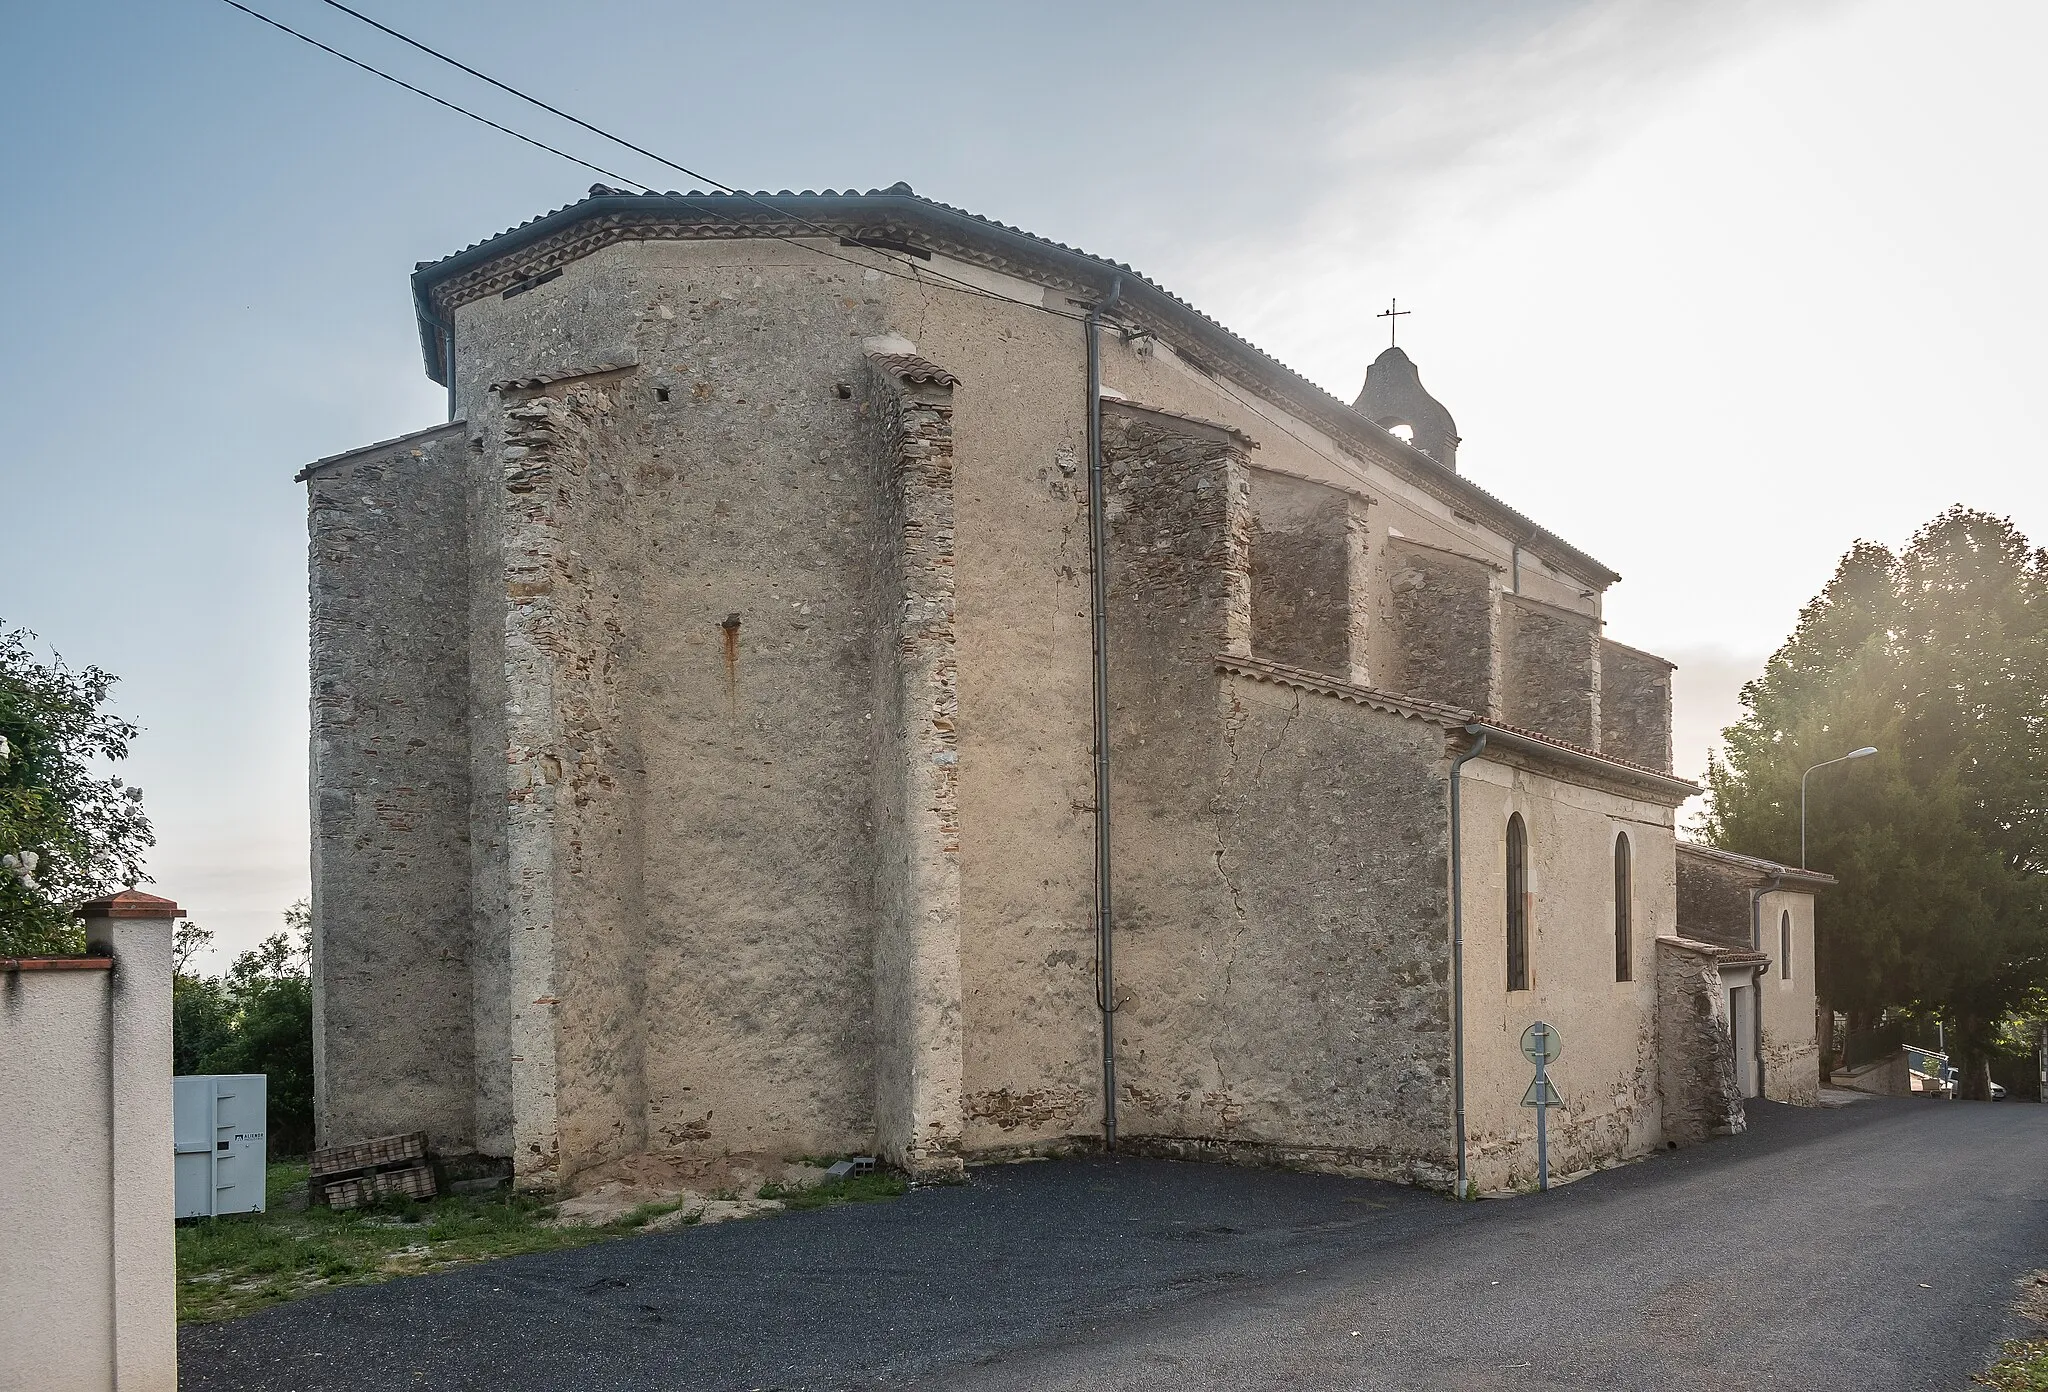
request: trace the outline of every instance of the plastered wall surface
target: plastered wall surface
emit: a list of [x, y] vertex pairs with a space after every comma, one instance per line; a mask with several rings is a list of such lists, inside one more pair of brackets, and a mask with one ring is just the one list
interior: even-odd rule
[[[535, 799], [552, 801], [558, 902], [549, 918], [558, 943], [510, 992], [514, 1022], [556, 1009], [560, 1078], [529, 1083], [537, 1109], [548, 1092], [590, 1098], [589, 1115], [560, 1122], [573, 1165], [636, 1146], [828, 1152], [866, 1143], [873, 1133], [872, 642], [875, 493], [863, 378], [880, 311], [854, 267], [839, 271], [793, 248], [664, 243], [611, 248], [515, 301], [479, 300], [459, 327], [474, 383], [627, 360], [631, 371], [504, 397], [507, 437], [524, 409], [558, 439], [553, 511], [507, 499], [507, 592], [535, 564], [570, 593], [523, 624], [514, 602], [506, 667], [515, 677], [505, 707], [534, 719], [519, 684], [554, 690], [557, 727], [508, 733], [513, 823], [522, 809], [519, 769]], [[534, 875], [512, 847], [513, 885]], [[552, 758], [562, 761], [567, 787], [550, 784]]]
[[[0, 1103], [17, 1123], [0, 1129], [0, 1170], [8, 1179], [0, 1194], [0, 1329], [7, 1352], [0, 1360], [0, 1386], [9, 1392], [100, 1391], [113, 1387], [112, 1271], [103, 1256], [113, 1245], [107, 1196], [112, 1183], [108, 1137], [108, 972], [0, 972]], [[71, 1254], [79, 1259], [52, 1260], [53, 1254]]]
[[[1483, 757], [1464, 766], [1463, 807], [1467, 1116], [1470, 1171], [1481, 1190], [1524, 1186], [1535, 1181], [1534, 1112], [1518, 1105], [1534, 1074], [1518, 1048], [1523, 1029], [1540, 1018], [1559, 1031], [1563, 1052], [1551, 1075], [1565, 1105], [1551, 1113], [1549, 1139], [1552, 1173], [1569, 1173], [1608, 1158], [1640, 1155], [1662, 1141], [1655, 1040], [1658, 1007], [1653, 939], [1675, 929], [1673, 809], [1654, 802], [1560, 782]], [[1527, 827], [1530, 990], [1506, 990], [1506, 828], [1509, 814], [1519, 812]], [[1614, 843], [1628, 835], [1633, 858], [1632, 981], [1615, 981]]]
[[0, 1110], [10, 1119], [0, 1142], [0, 1383], [5, 1392], [171, 1392], [177, 1382], [171, 1077], [171, 918], [86, 918], [88, 949], [103, 962], [84, 969], [72, 963], [0, 970]]
[[316, 1121], [322, 1143], [425, 1128], [437, 1149], [473, 1150], [475, 1071], [471, 1022], [467, 546], [464, 482], [469, 452], [462, 423], [453, 424], [319, 468], [308, 480], [311, 625], [312, 954], [324, 989], [315, 996]]
[[[1764, 948], [1774, 959], [1760, 985], [1763, 1095], [1770, 1100], [1808, 1106], [1819, 1105], [1820, 1065], [1816, 1018], [1814, 942], [1815, 895], [1806, 892], [1782, 891], [1763, 895]], [[1791, 956], [1789, 974], [1780, 955], [1781, 915], [1790, 913]]]
[[[960, 380], [952, 391], [959, 726], [961, 1143], [971, 1153], [1032, 1148], [1100, 1134], [1100, 1032], [1093, 976], [1091, 705], [1084, 342], [1080, 325], [1013, 306], [877, 277], [891, 329]], [[1037, 296], [1037, 290], [977, 271], [980, 279], [1009, 294]]]

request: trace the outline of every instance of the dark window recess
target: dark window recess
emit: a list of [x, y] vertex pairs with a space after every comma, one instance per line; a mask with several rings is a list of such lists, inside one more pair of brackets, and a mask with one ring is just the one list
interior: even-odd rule
[[1632, 980], [1631, 944], [1632, 926], [1632, 870], [1631, 849], [1628, 836], [1624, 833], [1617, 837], [1615, 848], [1614, 878], [1615, 896], [1615, 981], [1628, 982]]
[[1507, 888], [1507, 967], [1508, 991], [1529, 990], [1528, 932], [1529, 898], [1527, 879], [1527, 841], [1525, 824], [1518, 812], [1509, 818], [1507, 830], [1506, 882]]
[[843, 400], [850, 399], [853, 393], [850, 384], [842, 382], [835, 384], [834, 393], [837, 398]]
[[1784, 910], [1781, 914], [1780, 935], [1780, 974], [1783, 979], [1791, 979], [1792, 931], [1792, 924], [1789, 912]]
[[501, 293], [501, 299], [509, 299], [526, 292], [559, 277], [563, 274], [562, 268], [557, 267], [517, 281], [508, 287]]
[[668, 402], [670, 399], [670, 389], [664, 385], [656, 388], [656, 397], [659, 402]]
[[902, 253], [930, 261], [932, 253], [928, 250], [898, 239], [874, 236], [858, 237], [840, 237], [839, 245], [849, 247], [864, 247]]

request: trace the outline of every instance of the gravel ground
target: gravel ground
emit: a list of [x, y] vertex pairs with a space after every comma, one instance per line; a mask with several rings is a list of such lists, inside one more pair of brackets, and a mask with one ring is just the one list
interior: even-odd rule
[[1076, 1161], [979, 1168], [968, 1186], [916, 1191], [900, 1200], [647, 1236], [311, 1298], [237, 1321], [183, 1331], [181, 1385], [189, 1389], [451, 1388], [496, 1392], [927, 1387], [1069, 1389], [1788, 1388], [1961, 1389], [2011, 1327], [2014, 1280], [2048, 1260], [2048, 1107], [1874, 1100], [1831, 1111], [1756, 1106], [1748, 1136], [1670, 1153], [1531, 1198], [1463, 1205], [1397, 1186], [1319, 1176], [1142, 1161]]

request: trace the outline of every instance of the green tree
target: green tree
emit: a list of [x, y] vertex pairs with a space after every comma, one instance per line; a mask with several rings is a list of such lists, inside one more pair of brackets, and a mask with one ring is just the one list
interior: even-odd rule
[[0, 626], [0, 955], [17, 956], [79, 952], [84, 943], [72, 908], [79, 902], [146, 880], [140, 858], [154, 840], [141, 804], [141, 790], [94, 772], [94, 763], [123, 760], [137, 729], [104, 708], [115, 678], [95, 666], [74, 672], [58, 659], [40, 663], [29, 648], [30, 633]]
[[1865, 541], [1853, 546], [1762, 675], [1743, 690], [1744, 718], [1725, 732], [1728, 757], [1709, 766], [1708, 839], [1729, 849], [1797, 863], [1800, 773], [1864, 743], [1878, 746], [1879, 756], [1815, 775], [1810, 794], [1809, 861], [1842, 880], [1823, 908], [1818, 945], [1819, 990], [1825, 1004], [1868, 1022], [1890, 1006], [1943, 1020], [1971, 1096], [1984, 1094], [1988, 1055], [2004, 1017], [2035, 1004], [2048, 980], [2048, 619], [2048, 558], [2004, 520], [1957, 507], [1926, 524], [1902, 555]]
[[174, 934], [172, 1015], [173, 1073], [179, 1075], [198, 1074], [202, 1060], [234, 1038], [234, 1019], [231, 1004], [220, 980], [198, 974], [195, 961], [211, 942], [214, 934], [188, 919], [178, 922]]
[[220, 978], [207, 978], [181, 970], [174, 978], [173, 1017], [174, 1066], [179, 1073], [263, 1073], [267, 1080], [269, 1142], [273, 1155], [299, 1154], [311, 1148], [313, 1130], [312, 998], [308, 959], [309, 911], [303, 900], [285, 911], [286, 929], [238, 956]]

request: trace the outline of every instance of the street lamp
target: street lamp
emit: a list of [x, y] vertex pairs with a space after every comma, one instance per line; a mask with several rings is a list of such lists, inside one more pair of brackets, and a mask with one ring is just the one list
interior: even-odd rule
[[1811, 767], [1802, 775], [1800, 824], [1801, 832], [1801, 846], [1800, 869], [1806, 869], [1806, 797], [1807, 779], [1813, 771], [1833, 765], [1874, 755], [1879, 751], [1874, 747], [1865, 746], [1836, 759], [1822, 762]]

